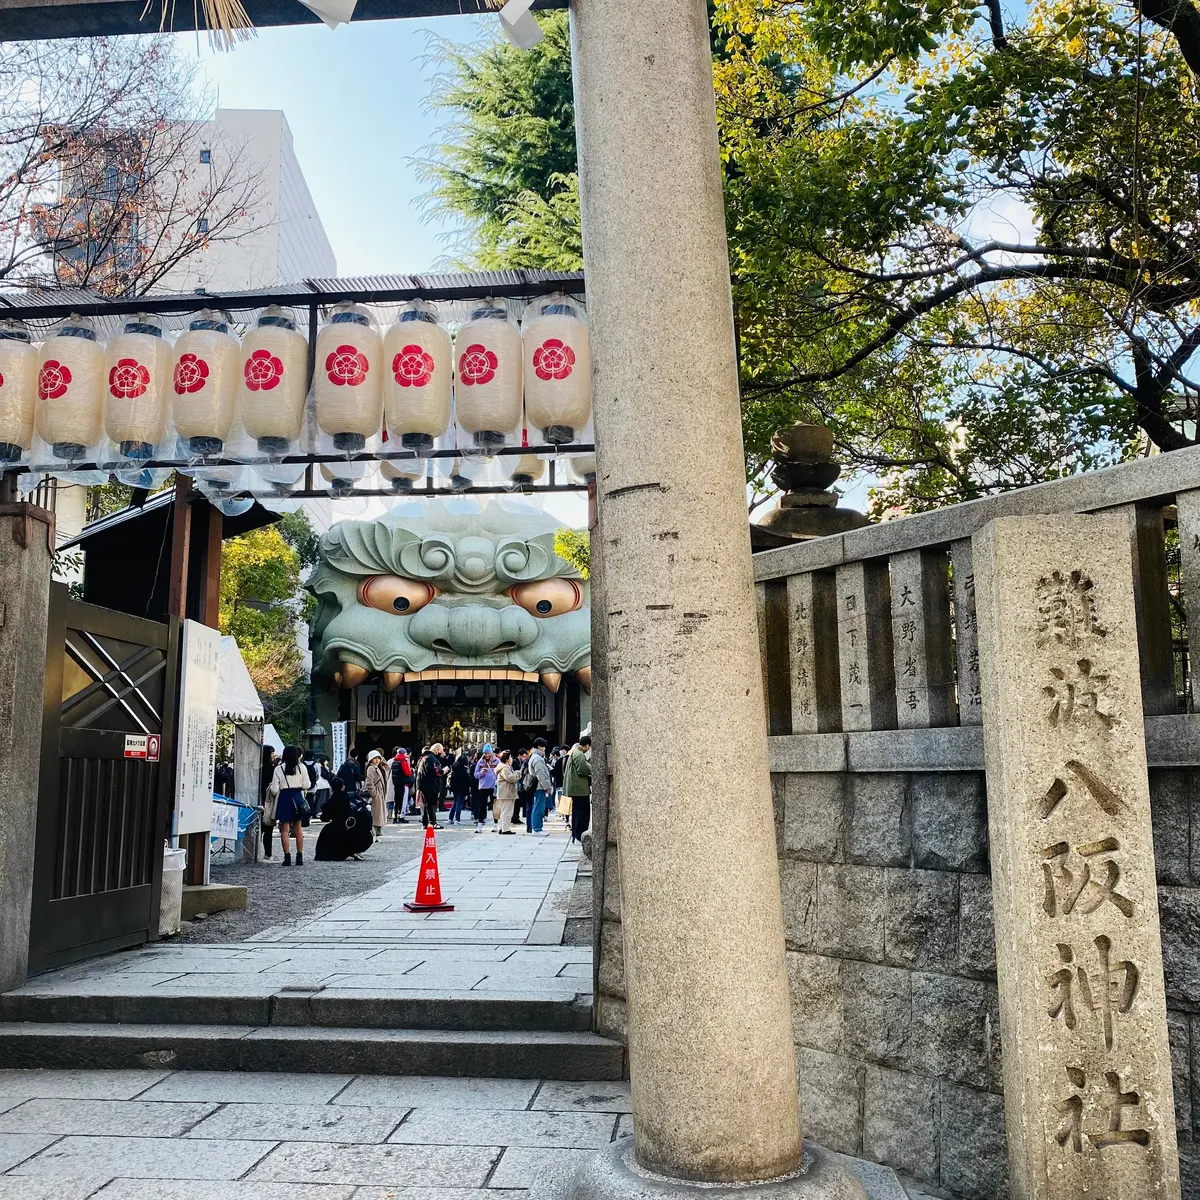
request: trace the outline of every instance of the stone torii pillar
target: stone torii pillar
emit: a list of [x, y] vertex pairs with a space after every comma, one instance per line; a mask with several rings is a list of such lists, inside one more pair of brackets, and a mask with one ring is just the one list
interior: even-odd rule
[[[586, 1164], [575, 1179], [553, 1185], [548, 1194], [590, 1199], [669, 1195], [863, 1198], [859, 1182], [821, 1152], [802, 1149], [746, 508], [738, 381], [707, 13], [704, 0], [573, 0], [572, 35], [599, 466], [597, 478], [608, 625], [608, 679], [612, 771], [622, 814], [619, 854], [635, 1135]], [[645, 834], [636, 814], [651, 811], [666, 819]], [[712, 814], [712, 796], [727, 796], [720, 818]]]

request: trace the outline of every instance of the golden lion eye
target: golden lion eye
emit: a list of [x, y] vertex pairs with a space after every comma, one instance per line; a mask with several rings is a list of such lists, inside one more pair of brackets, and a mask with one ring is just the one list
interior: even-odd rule
[[438, 590], [430, 584], [401, 577], [384, 575], [371, 577], [361, 583], [358, 590], [358, 598], [362, 604], [387, 612], [409, 615], [423, 608], [438, 595]]
[[583, 600], [582, 588], [576, 581], [565, 579], [551, 579], [514, 586], [509, 592], [514, 602], [536, 617], [548, 617], [561, 615], [575, 610], [581, 607]]

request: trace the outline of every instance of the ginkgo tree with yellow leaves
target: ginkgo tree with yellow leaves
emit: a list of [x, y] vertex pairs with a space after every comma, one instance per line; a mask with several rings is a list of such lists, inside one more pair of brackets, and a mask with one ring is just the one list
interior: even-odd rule
[[[918, 6], [905, 0], [719, 0], [710, 8], [749, 479], [762, 479], [773, 428], [800, 418], [830, 423], [842, 459], [880, 478], [875, 507], [924, 508], [1105, 465], [1153, 447], [1171, 451], [1194, 443], [1200, 392], [1200, 227], [1200, 8], [1191, 0], [1141, 0], [1141, 5], [1075, 0], [927, 0]], [[471, 218], [486, 265], [563, 266], [578, 263], [577, 185], [563, 106], [570, 48], [560, 33], [536, 59], [497, 45], [459, 59], [443, 99], [459, 117], [431, 170], [438, 200]]]

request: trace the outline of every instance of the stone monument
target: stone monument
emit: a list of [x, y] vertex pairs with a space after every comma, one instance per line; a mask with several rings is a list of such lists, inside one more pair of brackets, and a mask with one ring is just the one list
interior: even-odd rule
[[839, 507], [839, 494], [828, 490], [841, 475], [841, 467], [833, 460], [833, 431], [822, 425], [799, 423], [776, 431], [772, 438], [772, 481], [781, 491], [780, 503], [759, 522], [750, 526], [753, 549], [759, 551], [860, 528], [871, 522], [865, 515], [853, 509]]
[[973, 537], [973, 550], [983, 696], [984, 733], [1010, 1177], [1013, 1200], [1179, 1200], [1180, 1190], [1133, 588], [1130, 534], [1126, 522], [1114, 517], [999, 518]]

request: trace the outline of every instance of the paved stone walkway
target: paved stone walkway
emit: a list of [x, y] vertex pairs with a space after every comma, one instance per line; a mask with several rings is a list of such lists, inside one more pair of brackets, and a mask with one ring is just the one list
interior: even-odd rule
[[409, 914], [402, 905], [414, 895], [418, 863], [408, 864], [380, 886], [291, 925], [266, 930], [244, 941], [213, 944], [156, 944], [55, 971], [34, 979], [22, 992], [32, 994], [271, 996], [282, 988], [321, 987], [327, 995], [345, 991], [407, 997], [457, 996], [486, 992], [492, 998], [568, 999], [591, 994], [591, 947], [561, 946], [568, 894], [575, 880], [580, 849], [559, 829], [542, 838], [524, 834], [504, 838], [488, 831], [459, 841], [439, 853], [443, 897], [456, 907], [452, 913]]
[[144, 1071], [0, 1071], [0, 1200], [479, 1200], [523, 1197], [541, 1171], [587, 1155], [630, 1131], [629, 1084], [542, 1082], [532, 1080]]

